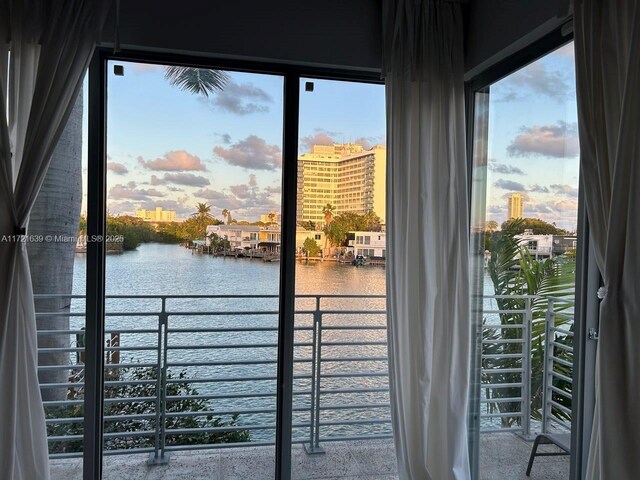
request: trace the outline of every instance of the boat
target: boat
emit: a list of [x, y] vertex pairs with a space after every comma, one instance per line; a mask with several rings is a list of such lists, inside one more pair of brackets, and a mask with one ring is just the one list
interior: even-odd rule
[[357, 255], [353, 261], [352, 260], [352, 265], [357, 266], [355, 267], [367, 265], [368, 263], [367, 258], [362, 255]]

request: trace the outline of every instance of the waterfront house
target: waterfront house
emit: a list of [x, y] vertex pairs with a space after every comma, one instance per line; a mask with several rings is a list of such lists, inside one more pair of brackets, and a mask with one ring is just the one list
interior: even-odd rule
[[354, 237], [354, 240], [349, 240], [349, 246], [348, 251], [351, 251], [355, 255], [362, 255], [368, 258], [371, 257], [377, 257], [382, 258], [386, 257], [386, 233], [382, 232], [357, 231], [349, 233]]
[[206, 227], [207, 242], [209, 240], [208, 236], [213, 233], [224, 239], [228, 240], [232, 249], [252, 250], [258, 248], [259, 240], [260, 227], [249, 225], [222, 225], [210, 225]]

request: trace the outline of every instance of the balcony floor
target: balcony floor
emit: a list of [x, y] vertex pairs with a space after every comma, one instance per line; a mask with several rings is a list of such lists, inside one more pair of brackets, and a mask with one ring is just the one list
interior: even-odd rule
[[[108, 480], [181, 480], [217, 479], [222, 480], [251, 480], [273, 479], [274, 465], [274, 447], [252, 447], [231, 449], [172, 452], [169, 464], [160, 466], [147, 466], [147, 456], [139, 454], [110, 456], [105, 457], [103, 479]], [[294, 445], [292, 463], [293, 478], [297, 480], [315, 479], [336, 480], [392, 480], [398, 478], [394, 450], [390, 441], [360, 441], [356, 442], [332, 442], [325, 445], [326, 455], [307, 455], [300, 445]], [[482, 434], [480, 447], [481, 461], [481, 480], [507, 480], [526, 479], [525, 472], [532, 444], [510, 433], [502, 434]], [[569, 476], [569, 456], [554, 457], [537, 457], [533, 467], [531, 479], [566, 480]], [[51, 461], [51, 480], [73, 480], [82, 478], [81, 459], [56, 459]], [[542, 446], [548, 450], [554, 447]]]

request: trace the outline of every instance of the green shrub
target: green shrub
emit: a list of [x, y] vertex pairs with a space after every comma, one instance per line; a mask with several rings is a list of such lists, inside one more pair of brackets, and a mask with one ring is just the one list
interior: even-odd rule
[[[119, 378], [136, 383], [132, 385], [109, 385], [105, 387], [105, 399], [123, 399], [136, 398], [140, 401], [105, 403], [104, 412], [104, 430], [105, 434], [135, 432], [149, 432], [146, 436], [109, 436], [104, 439], [104, 450], [136, 449], [153, 447], [155, 443], [157, 378], [156, 368], [137, 367], [123, 370]], [[202, 415], [172, 417], [166, 416], [165, 421], [165, 429], [198, 429], [216, 427], [237, 427], [239, 423], [239, 415], [233, 415], [227, 420], [212, 414], [212, 408], [209, 400], [190, 398], [199, 394], [191, 385], [185, 371], [181, 371], [177, 378], [184, 381], [167, 383], [167, 396], [181, 396], [184, 400], [167, 402], [167, 412], [202, 412]], [[48, 423], [47, 428], [48, 437], [76, 435], [83, 435], [83, 404], [59, 407], [47, 408], [46, 419], [69, 419], [65, 422]], [[166, 445], [203, 445], [207, 444], [249, 442], [250, 434], [248, 430], [229, 430], [231, 431], [193, 433], [181, 435], [166, 434]], [[79, 439], [70, 441], [49, 441], [49, 453], [60, 453], [81, 452], [83, 441]], [[84, 396], [82, 390], [70, 390], [70, 400], [81, 400]], [[114, 420], [107, 418], [114, 416], [144, 416], [144, 418], [118, 419]], [[167, 379], [173, 379], [171, 373], [167, 371]], [[107, 374], [108, 379], [118, 379]]]

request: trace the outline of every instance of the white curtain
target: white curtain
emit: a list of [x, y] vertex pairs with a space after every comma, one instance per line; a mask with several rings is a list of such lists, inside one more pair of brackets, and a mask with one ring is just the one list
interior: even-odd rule
[[605, 286], [601, 292], [599, 340], [596, 370], [596, 404], [587, 478], [592, 479], [630, 479], [640, 477], [640, 410], [637, 405], [640, 394], [640, 292], [638, 285], [640, 273], [640, 3], [636, 0], [574, 0], [574, 20], [579, 132], [586, 204], [591, 236], [595, 248], [596, 258]]
[[49, 479], [48, 451], [44, 413], [37, 376], [37, 339], [30, 273], [25, 243], [15, 239], [26, 227], [30, 210], [36, 199], [52, 154], [77, 96], [110, 2], [102, 0], [7, 0], [0, 4], [0, 344], [0, 459], [1, 477], [16, 480]]
[[468, 251], [469, 239], [467, 166], [466, 162], [463, 75], [463, 22], [460, 4], [442, 1], [383, 0], [383, 9], [388, 155], [387, 180], [387, 280], [389, 369], [393, 428], [400, 478], [422, 480], [470, 479], [467, 438], [467, 399], [469, 388], [470, 336]]

